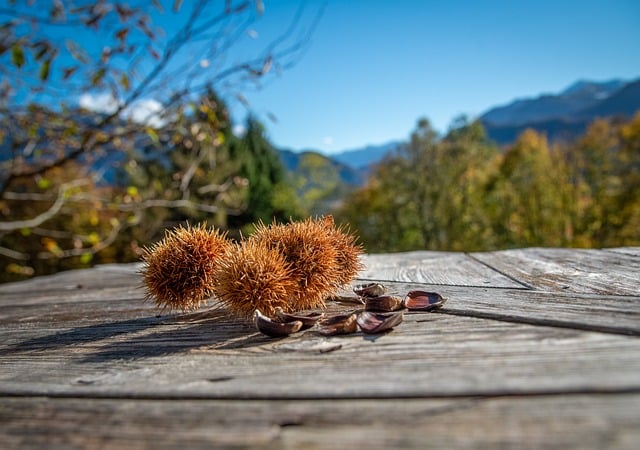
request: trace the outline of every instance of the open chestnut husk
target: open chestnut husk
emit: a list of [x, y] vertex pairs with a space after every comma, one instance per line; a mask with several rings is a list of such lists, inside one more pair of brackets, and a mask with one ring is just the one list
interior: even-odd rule
[[418, 311], [430, 311], [440, 307], [448, 300], [437, 293], [418, 290], [414, 290], [407, 293], [403, 301], [404, 306], [409, 310]]
[[254, 312], [254, 324], [259, 331], [264, 334], [271, 337], [285, 337], [302, 329], [303, 325], [303, 322], [298, 320], [287, 322], [277, 322], [264, 315], [257, 309]]
[[364, 333], [371, 334], [377, 334], [391, 329], [403, 321], [403, 311], [399, 311], [390, 313], [379, 313], [367, 311], [363, 311], [359, 316], [357, 320], [357, 324]]

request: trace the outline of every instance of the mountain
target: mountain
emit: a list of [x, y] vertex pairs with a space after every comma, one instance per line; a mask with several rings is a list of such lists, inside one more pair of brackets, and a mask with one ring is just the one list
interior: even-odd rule
[[376, 145], [369, 145], [362, 148], [347, 150], [334, 154], [330, 155], [330, 158], [349, 166], [358, 169], [365, 169], [381, 160], [385, 156], [400, 145], [401, 145], [401, 141], [391, 141], [384, 144]]
[[582, 113], [585, 118], [614, 116], [618, 115], [628, 117], [633, 116], [640, 108], [640, 79], [639, 79], [626, 84], [609, 96], [590, 108], [586, 109]]
[[547, 94], [532, 98], [518, 99], [506, 105], [495, 107], [481, 115], [480, 120], [485, 127], [488, 135], [491, 139], [502, 145], [512, 143], [527, 127], [546, 133], [549, 140], [570, 140], [582, 134], [590, 122], [599, 117], [618, 117], [629, 118], [640, 109], [640, 78], [629, 82], [616, 79], [603, 82], [581, 80], [573, 84], [558, 94]]

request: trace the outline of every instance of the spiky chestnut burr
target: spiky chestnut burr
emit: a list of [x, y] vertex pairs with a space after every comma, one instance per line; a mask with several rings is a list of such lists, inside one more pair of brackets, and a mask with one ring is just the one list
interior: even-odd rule
[[332, 241], [332, 237], [325, 227], [311, 219], [299, 222], [291, 222], [283, 225], [273, 224], [269, 225], [259, 224], [249, 240], [274, 250], [283, 255], [290, 268], [292, 279], [296, 282], [296, 287], [289, 300], [290, 304], [287, 310], [294, 311], [323, 307], [326, 298], [336, 293], [340, 272], [337, 257], [337, 251]]
[[256, 309], [269, 316], [274, 316], [279, 308], [290, 313], [296, 309], [290, 300], [298, 285], [292, 275], [292, 271], [283, 254], [276, 249], [264, 245], [260, 242], [253, 240], [248, 240], [234, 246], [233, 250], [227, 252], [220, 262], [215, 276], [216, 280], [214, 291], [216, 298], [224, 304], [226, 309], [238, 316], [250, 318]]
[[146, 298], [155, 302], [158, 307], [186, 311], [196, 309], [212, 295], [216, 269], [221, 258], [232, 246], [231, 242], [226, 239], [226, 235], [213, 228], [207, 228], [205, 224], [194, 226], [179, 227], [166, 231], [163, 239], [157, 243], [143, 250], [142, 259], [144, 263], [141, 273], [147, 289]]
[[318, 219], [314, 222], [325, 228], [336, 251], [336, 257], [338, 268], [338, 275], [336, 280], [338, 287], [342, 287], [348, 284], [354, 279], [363, 268], [360, 258], [363, 252], [362, 246], [357, 243], [357, 236], [351, 233], [347, 227], [343, 225], [336, 227], [332, 216], [330, 215]]

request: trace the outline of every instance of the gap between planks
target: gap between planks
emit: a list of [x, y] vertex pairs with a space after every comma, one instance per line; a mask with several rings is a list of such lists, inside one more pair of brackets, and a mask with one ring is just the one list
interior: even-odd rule
[[41, 398], [79, 400], [95, 399], [100, 400], [134, 400], [157, 401], [249, 401], [272, 402], [309, 401], [333, 401], [354, 400], [363, 401], [386, 400], [435, 400], [458, 399], [479, 399], [524, 398], [546, 398], [574, 396], [586, 396], [633, 395], [640, 394], [640, 385], [631, 387], [617, 388], [565, 388], [557, 390], [549, 389], [541, 389], [528, 391], [508, 390], [500, 390], [477, 393], [434, 393], [422, 395], [383, 392], [378, 395], [315, 395], [293, 396], [269, 395], [231, 395], [217, 394], [213, 396], [193, 394], [181, 394], [169, 395], [165, 393], [157, 394], [150, 393], [126, 394], [99, 392], [76, 393], [62, 392], [44, 392], [35, 390], [11, 391], [0, 390], [0, 398]]

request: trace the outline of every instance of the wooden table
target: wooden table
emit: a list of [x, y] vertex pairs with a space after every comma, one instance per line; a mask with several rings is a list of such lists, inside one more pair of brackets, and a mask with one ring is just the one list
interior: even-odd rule
[[[312, 329], [283, 339], [269, 338], [220, 310], [198, 315], [162, 315], [143, 299], [137, 264], [102, 266], [0, 286], [0, 448], [245, 448], [424, 448], [428, 447], [523, 448], [640, 448], [640, 247], [599, 250], [533, 249], [468, 254], [431, 252], [367, 255], [361, 279], [382, 281], [395, 293], [402, 294], [413, 288], [432, 290], [450, 298], [443, 309], [432, 313], [406, 313], [404, 322], [388, 334], [323, 337]], [[354, 309], [348, 302], [334, 302], [329, 310]]]

